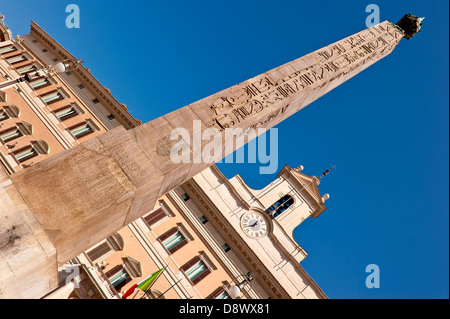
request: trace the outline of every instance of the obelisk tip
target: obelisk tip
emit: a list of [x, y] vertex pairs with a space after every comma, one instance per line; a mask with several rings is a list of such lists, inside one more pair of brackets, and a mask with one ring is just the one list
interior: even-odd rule
[[417, 16], [411, 15], [410, 13], [405, 15], [404, 15], [401, 20], [396, 23], [396, 24], [404, 33], [404, 37], [409, 40], [410, 39], [415, 35], [421, 31], [422, 22], [425, 18], [424, 17], [420, 18]]

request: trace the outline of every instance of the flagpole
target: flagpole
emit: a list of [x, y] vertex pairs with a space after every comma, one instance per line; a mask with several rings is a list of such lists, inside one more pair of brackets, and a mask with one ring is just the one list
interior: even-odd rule
[[155, 299], [158, 299], [162, 296], [168, 291], [180, 282], [182, 279], [180, 279], [170, 287], [159, 296]]
[[143, 299], [144, 297], [153, 285], [159, 278], [163, 273], [168, 266], [168, 263], [164, 268], [158, 275], [158, 276], [151, 284], [144, 293], [141, 297], [140, 299]]
[[136, 289], [137, 290], [135, 294], [132, 299], [136, 299], [135, 298], [139, 291], [140, 290]]

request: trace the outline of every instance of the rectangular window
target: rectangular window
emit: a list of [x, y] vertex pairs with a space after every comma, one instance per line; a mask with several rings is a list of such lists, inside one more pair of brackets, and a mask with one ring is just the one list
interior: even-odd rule
[[185, 193], [186, 194], [181, 195], [181, 197], [185, 202], [191, 198]]
[[155, 211], [144, 217], [143, 218], [149, 227], [151, 227], [159, 221], [167, 217], [167, 215], [165, 211], [160, 207]]
[[49, 94], [42, 96], [42, 99], [45, 103], [50, 104], [58, 101], [64, 98], [64, 96], [58, 91], [54, 91]]
[[174, 227], [159, 237], [158, 239], [171, 254], [178, 250], [188, 243], [188, 241], [178, 227]]
[[78, 115], [78, 113], [75, 109], [74, 107], [70, 106], [66, 107], [64, 107], [56, 110], [54, 111], [53, 112], [57, 118], [61, 121], [64, 121], [77, 115]]
[[11, 57], [5, 60], [9, 63], [12, 64], [27, 60], [25, 56], [21, 54], [19, 55], [18, 55]]
[[33, 89], [37, 89], [48, 85], [50, 84], [50, 81], [46, 78], [43, 78], [36, 80], [30, 83], [30, 85]]
[[0, 54], [3, 54], [15, 51], [16, 50], [18, 50], [12, 45], [7, 45], [9, 46], [0, 47]]
[[168, 238], [164, 241], [163, 240], [163, 244], [168, 251], [169, 249], [169, 251], [183, 241], [185, 241], [185, 239], [182, 234], [179, 231], [177, 232]]
[[118, 291], [130, 281], [132, 280], [122, 265], [117, 265], [119, 266], [116, 266], [106, 273], [105, 274], [108, 278], [110, 282], [114, 287], [117, 291]]
[[9, 118], [5, 111], [0, 111], [0, 121], [1, 121], [5, 120]]
[[68, 75], [71, 75], [71, 72], [69, 71], [65, 73]]
[[115, 274], [110, 278], [109, 279], [112, 285], [117, 289], [118, 286], [129, 277], [129, 276], [125, 270], [126, 269], [122, 269], [122, 270], [118, 272]]
[[231, 298], [226, 291], [223, 291], [222, 293], [218, 295], [215, 299], [231, 299]]
[[33, 71], [36, 70], [36, 66], [32, 65], [28, 65], [26, 66], [21, 68], [16, 71], [21, 74], [25, 74]]
[[[212, 272], [208, 266], [201, 256], [196, 256], [189, 261], [181, 267], [180, 268], [189, 279], [192, 283], [194, 285], [196, 284]], [[206, 256], [203, 257], [207, 258]]]
[[91, 101], [95, 104], [99, 103], [99, 100], [96, 98]]
[[84, 86], [83, 84], [79, 84], [78, 86], [81, 90], [82, 88], [83, 90]]
[[201, 260], [199, 261], [187, 270], [185, 272], [186, 275], [193, 283], [196, 278], [197, 278], [203, 273], [209, 270], [205, 263]]
[[225, 290], [224, 287], [219, 287], [208, 296], [204, 299], [231, 299], [231, 298]]
[[93, 132], [93, 130], [89, 124], [85, 123], [81, 125], [80, 125], [70, 128], [69, 129], [73, 136], [78, 139], [89, 134]]
[[223, 252], [227, 252], [231, 249], [230, 248], [225, 242], [222, 246], [222, 249], [225, 251]]
[[14, 152], [13, 153], [14, 156], [19, 163], [21, 163], [38, 155], [38, 153], [30, 146], [23, 148], [18, 150]]
[[1, 132], [0, 133], [0, 138], [3, 143], [6, 143], [22, 136], [23, 136], [22, 132], [17, 128], [12, 128]]
[[59, 59], [55, 58], [51, 60], [53, 60], [53, 62], [57, 62], [58, 60]]
[[201, 216], [200, 218], [199, 216], [199, 220], [204, 224], [206, 224], [208, 221], [205, 216]]
[[42, 49], [42, 52], [47, 52], [47, 49]]
[[110, 114], [107, 116], [109, 120], [111, 120], [115, 119], [114, 115]]
[[89, 251], [86, 253], [90, 260], [93, 262], [95, 261], [106, 254], [112, 250], [109, 245], [105, 242], [106, 243], [101, 244], [93, 249]]

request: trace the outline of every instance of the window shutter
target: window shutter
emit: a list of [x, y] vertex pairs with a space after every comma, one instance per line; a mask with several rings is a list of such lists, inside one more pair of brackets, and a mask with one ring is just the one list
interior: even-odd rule
[[223, 286], [219, 287], [215, 290], [208, 296], [204, 299], [214, 299], [216, 298], [225, 291], [223, 287], [221, 287]]
[[12, 127], [10, 128], [9, 128], [5, 130], [0, 131], [0, 136], [6, 134], [15, 130], [17, 130], [17, 127]]
[[206, 270], [202, 272], [202, 273], [192, 280], [192, 282], [194, 285], [201, 281], [203, 279], [212, 272], [211, 271], [208, 267]]
[[150, 227], [154, 224], [162, 219], [168, 215], [163, 211], [163, 209], [162, 208], [158, 208], [155, 212], [153, 212], [145, 217], [144, 216], [144, 220], [148, 225]]
[[53, 111], [53, 113], [57, 116], [60, 121], [64, 121], [68, 119], [78, 115], [78, 114], [72, 106], [64, 106], [66, 107], [58, 108], [58, 109]]
[[21, 67], [21, 68], [17, 70], [21, 75], [24, 75], [32, 72], [36, 70], [36, 66], [32, 65], [34, 64], [32, 63], [26, 65]]
[[180, 266], [180, 270], [182, 270], [184, 272], [190, 268], [192, 266], [201, 260], [200, 256], [196, 256], [182, 266], [181, 268]]
[[79, 139], [85, 136], [94, 132], [94, 131], [90, 125], [86, 122], [84, 122], [79, 124], [78, 124], [68, 128], [68, 129], [76, 139]]
[[27, 160], [39, 155], [34, 149], [32, 146], [26, 146], [24, 147], [19, 149], [13, 152], [12, 153], [17, 160], [21, 163]]
[[162, 242], [163, 240], [164, 242], [164, 240], [178, 232], [178, 228], [176, 227], [171, 228], [169, 231], [168, 231], [157, 238]]
[[60, 90], [55, 90], [48, 92], [44, 95], [42, 95], [40, 96], [47, 105], [57, 102], [65, 98], [64, 97], [59, 91]]
[[125, 285], [132, 281], [132, 278], [130, 277], [128, 277], [120, 283], [114, 287], [117, 290], [115, 291], [120, 291]]
[[184, 238], [184, 239], [175, 246], [170, 249], [169, 252], [172, 254], [184, 246], [189, 242]]
[[111, 277], [115, 274], [122, 270], [123, 268], [123, 266], [122, 265], [118, 265], [112, 268], [112, 269], [105, 273], [106, 277], [110, 278]]
[[[105, 273], [106, 277], [110, 278], [120, 271], [124, 271], [126, 272], [123, 266], [124, 265], [118, 265], [114, 267], [109, 271]], [[126, 278], [122, 281], [113, 287], [119, 292], [121, 288], [131, 281], [133, 281], [132, 280], [131, 276], [130, 278], [127, 272]]]
[[91, 261], [94, 261], [104, 255], [111, 250], [111, 249], [107, 243], [106, 242], [89, 251], [87, 254]]
[[[174, 227], [159, 237], [158, 238], [162, 244], [167, 238], [168, 238], [180, 231], [179, 230], [178, 227]], [[188, 243], [188, 242], [184, 235], [182, 233], [181, 235], [183, 238], [183, 240], [178, 243], [173, 247], [167, 250], [172, 254], [178, 250]]]

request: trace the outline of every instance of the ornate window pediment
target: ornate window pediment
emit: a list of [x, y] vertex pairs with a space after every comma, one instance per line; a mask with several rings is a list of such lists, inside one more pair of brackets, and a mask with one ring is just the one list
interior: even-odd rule
[[9, 105], [5, 107], [4, 108], [5, 112], [11, 117], [14, 118], [18, 118], [20, 115], [20, 110], [17, 106], [13, 105]]
[[122, 237], [118, 232], [114, 233], [106, 239], [112, 248], [116, 251], [122, 251], [124, 247], [124, 241]]
[[127, 258], [122, 258], [123, 262], [123, 265], [126, 270], [133, 278], [140, 277], [142, 276], [142, 271], [140, 262], [131, 257], [125, 257]]
[[49, 154], [50, 148], [47, 142], [46, 142], [43, 140], [39, 139], [33, 142], [33, 144], [34, 148], [41, 154]]
[[18, 127], [19, 129], [23, 134], [24, 135], [32, 135], [33, 133], [33, 128], [31, 124], [27, 122], [23, 121], [24, 122], [18, 123]]

